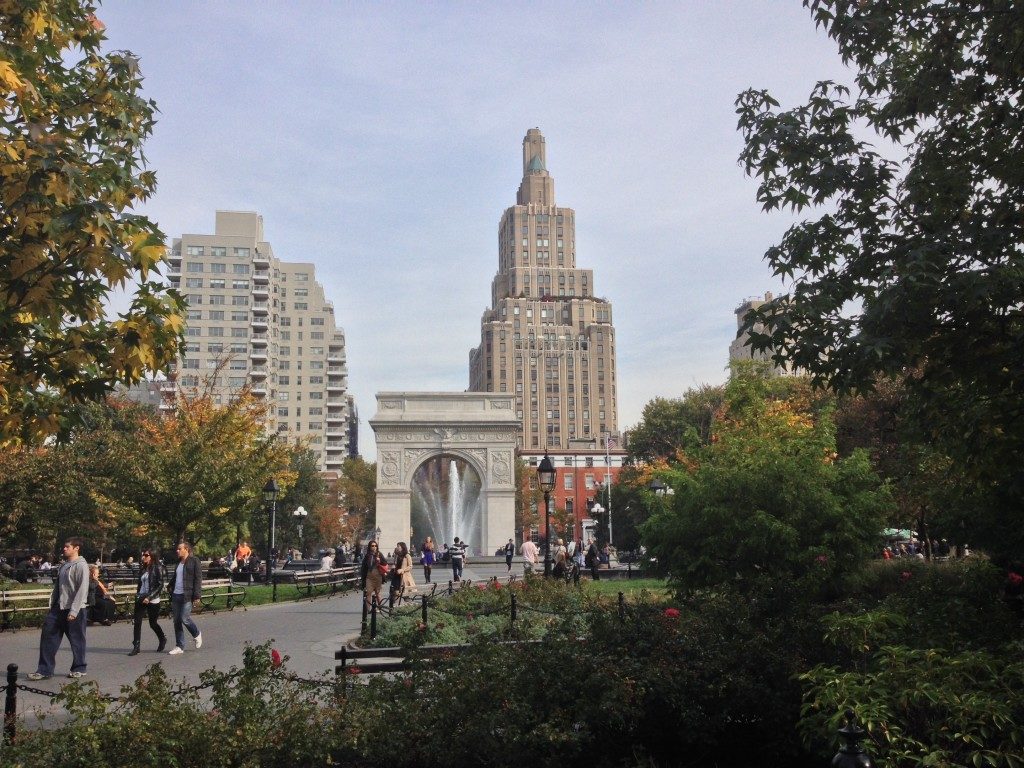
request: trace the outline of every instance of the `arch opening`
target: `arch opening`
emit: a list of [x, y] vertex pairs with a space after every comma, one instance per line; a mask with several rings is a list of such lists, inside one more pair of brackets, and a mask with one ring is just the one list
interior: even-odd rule
[[411, 521], [416, 543], [430, 535], [439, 549], [446, 544], [452, 544], [456, 536], [465, 543], [471, 553], [482, 553], [482, 481], [479, 473], [471, 463], [460, 457], [444, 452], [431, 457], [418, 466], [412, 477]]

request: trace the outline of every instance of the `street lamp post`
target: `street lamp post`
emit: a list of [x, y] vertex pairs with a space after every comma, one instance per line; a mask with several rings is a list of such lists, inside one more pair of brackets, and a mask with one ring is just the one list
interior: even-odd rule
[[[276, 524], [276, 501], [279, 489], [275, 479], [271, 478], [263, 488], [264, 499], [269, 505], [267, 551], [266, 564], [266, 579], [268, 584], [273, 583], [274, 549], [275, 545], [274, 536]], [[276, 584], [274, 584], [273, 600], [276, 601]]]
[[546, 579], [551, 577], [552, 565], [550, 554], [550, 493], [554, 489], [556, 474], [552, 461], [546, 452], [538, 468], [537, 474], [540, 487], [544, 494], [545, 506], [545, 552], [544, 575]]
[[300, 505], [292, 514], [297, 522], [298, 532], [300, 543], [300, 555], [304, 558], [303, 535], [303, 525], [305, 517], [308, 515], [308, 511], [304, 509], [304, 507]]
[[[599, 502], [595, 502], [590, 508], [591, 514], [597, 519], [599, 519], [599, 516], [604, 514], [606, 510]], [[609, 540], [610, 543], [610, 537]]]

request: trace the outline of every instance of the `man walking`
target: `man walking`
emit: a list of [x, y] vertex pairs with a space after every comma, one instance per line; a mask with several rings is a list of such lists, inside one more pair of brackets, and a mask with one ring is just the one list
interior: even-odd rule
[[36, 671], [27, 675], [30, 680], [49, 679], [54, 674], [56, 653], [64, 636], [68, 638], [72, 650], [73, 658], [69, 678], [80, 678], [86, 676], [86, 615], [84, 611], [88, 596], [89, 574], [88, 564], [80, 554], [82, 542], [78, 537], [70, 537], [63, 547], [65, 561], [59, 568], [58, 577], [51, 594], [49, 610], [45, 618], [41, 633], [39, 659]]
[[591, 537], [585, 558], [585, 563], [591, 572], [592, 580], [596, 581], [599, 580], [599, 573], [600, 557], [598, 548], [595, 540]]
[[510, 538], [504, 548], [505, 559], [508, 573], [511, 573], [512, 562], [515, 551], [514, 539]]
[[524, 572], [531, 575], [534, 571], [538, 555], [538, 548], [531, 538], [526, 538], [521, 547], [521, 553], [524, 558]]
[[192, 608], [198, 604], [201, 596], [202, 576], [200, 561], [192, 554], [192, 545], [183, 541], [176, 546], [179, 562], [172, 573], [169, 588], [171, 596], [171, 610], [175, 635], [176, 647], [168, 651], [169, 655], [178, 655], [184, 653], [184, 629], [187, 628], [195, 643], [197, 649], [202, 647], [202, 636], [198, 627], [191, 618]]
[[462, 576], [464, 563], [465, 549], [465, 544], [461, 543], [459, 537], [455, 537], [453, 546], [449, 549], [451, 561], [454, 582], [460, 582]]

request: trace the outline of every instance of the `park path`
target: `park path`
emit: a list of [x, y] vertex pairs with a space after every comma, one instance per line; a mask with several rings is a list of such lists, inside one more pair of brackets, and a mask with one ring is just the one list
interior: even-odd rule
[[[197, 650], [186, 632], [186, 652], [175, 657], [155, 652], [156, 640], [147, 623], [143, 625], [142, 653], [128, 658], [132, 637], [131, 621], [120, 621], [109, 627], [94, 624], [87, 629], [87, 680], [95, 681], [103, 693], [117, 695], [123, 685], [132, 684], [151, 664], [160, 663], [170, 678], [192, 685], [198, 684], [201, 671], [214, 668], [224, 672], [241, 665], [244, 645], [272, 641], [272, 647], [288, 658], [288, 669], [299, 676], [324, 678], [333, 674], [336, 650], [360, 634], [361, 596], [356, 592], [295, 602], [284, 602], [193, 615], [203, 635], [203, 647]], [[55, 676], [48, 680], [30, 683], [25, 676], [36, 669], [39, 643], [39, 628], [0, 632], [0, 666], [4, 671], [9, 663], [19, 664], [19, 683], [55, 693], [66, 682], [71, 662], [71, 652], [66, 640], [58, 651]], [[33, 710], [57, 715], [46, 696], [20, 691], [18, 711], [29, 716], [25, 722], [31, 726]], [[464, 578], [474, 581], [507, 575], [504, 563], [482, 563], [466, 566]], [[451, 572], [435, 567], [433, 579], [447, 585]], [[161, 619], [161, 624], [173, 648], [173, 628], [169, 619]], [[416, 568], [417, 584], [423, 583], [421, 569]], [[283, 585], [278, 589], [285, 591], [295, 588]]]

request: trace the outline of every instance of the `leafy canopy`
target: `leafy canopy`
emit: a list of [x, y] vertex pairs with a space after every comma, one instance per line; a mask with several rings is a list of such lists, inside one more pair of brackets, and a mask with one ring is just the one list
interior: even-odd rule
[[869, 389], [878, 372], [906, 379], [919, 439], [938, 442], [980, 482], [997, 484], [1017, 500], [1024, 496], [1024, 376], [1024, 173], [1024, 128], [1020, 100], [1024, 71], [1024, 13], [1018, 0], [895, 0], [888, 2], [805, 0], [815, 19], [838, 44], [841, 57], [857, 71], [854, 91], [831, 82], [818, 83], [806, 104], [786, 111], [764, 90], [748, 90], [738, 97], [739, 126], [746, 142], [740, 161], [759, 182], [757, 198], [765, 210], [826, 211], [793, 226], [765, 255], [777, 274], [793, 280], [792, 293], [768, 303], [746, 318], [755, 349], [773, 349], [777, 363], [788, 362], [809, 372], [817, 382], [840, 392]]
[[[0, 2], [0, 445], [39, 442], [73, 415], [75, 402], [101, 398], [116, 382], [135, 383], [148, 371], [164, 369], [175, 358], [183, 329], [181, 296], [150, 278], [165, 256], [164, 236], [147, 218], [131, 213], [134, 206], [150, 197], [156, 183], [154, 172], [146, 170], [141, 145], [153, 129], [155, 105], [140, 95], [142, 79], [137, 60], [129, 52], [100, 52], [105, 36], [92, 2], [57, 0], [44, 3]], [[129, 309], [113, 320], [106, 318], [105, 305], [113, 289], [132, 283], [134, 291]]]
[[800, 577], [810, 574], [849, 573], [866, 558], [878, 538], [891, 503], [862, 450], [842, 459], [836, 455], [834, 430], [828, 410], [815, 413], [811, 399], [798, 396], [782, 399], [767, 396], [770, 384], [760, 377], [740, 375], [727, 384], [723, 413], [716, 423], [708, 445], [700, 447], [661, 474], [674, 489], [643, 526], [643, 542], [677, 587], [691, 589], [771, 577]]

